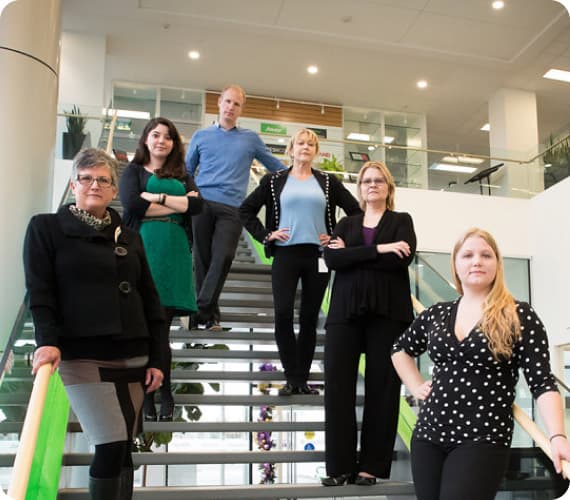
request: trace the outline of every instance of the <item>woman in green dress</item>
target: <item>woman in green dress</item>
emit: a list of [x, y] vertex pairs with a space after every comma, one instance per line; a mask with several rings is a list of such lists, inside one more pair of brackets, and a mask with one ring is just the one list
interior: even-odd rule
[[[140, 231], [151, 271], [167, 319], [164, 335], [168, 336], [173, 316], [188, 315], [197, 311], [192, 266], [192, 257], [189, 239], [191, 215], [199, 213], [202, 207], [202, 199], [194, 182], [185, 170], [183, 145], [178, 131], [170, 120], [159, 117], [149, 121], [142, 133], [134, 159], [127, 167], [120, 180], [119, 193], [124, 209], [123, 219], [126, 225]], [[159, 419], [163, 421], [172, 420], [174, 405], [171, 389], [171, 352], [163, 368], [164, 378], [161, 390], [161, 406]], [[157, 416], [154, 404], [154, 392], [146, 395], [143, 409], [145, 420], [156, 420]]]

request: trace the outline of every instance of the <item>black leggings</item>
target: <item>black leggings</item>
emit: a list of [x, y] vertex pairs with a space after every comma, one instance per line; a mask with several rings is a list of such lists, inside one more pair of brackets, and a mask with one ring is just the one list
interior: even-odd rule
[[95, 455], [90, 467], [90, 476], [98, 479], [109, 478], [114, 478], [120, 475], [123, 468], [132, 468], [133, 466], [131, 451], [131, 441], [120, 441], [118, 442], [107, 443], [95, 446]]
[[[290, 246], [275, 247], [274, 259], [272, 265], [272, 286], [274, 302], [275, 320], [275, 337], [287, 382], [294, 386], [301, 386], [307, 382], [314, 354], [316, 339], [316, 329], [320, 308], [329, 277], [328, 273], [319, 273], [318, 268], [319, 246], [310, 244], [302, 244]], [[302, 287], [300, 309], [299, 316], [299, 334], [297, 339], [294, 332], [294, 306], [296, 291], [300, 279]]]
[[508, 447], [486, 443], [476, 443], [472, 442], [454, 446], [444, 446], [413, 437], [411, 447], [412, 472], [417, 500], [490, 500], [494, 499], [507, 466], [510, 451]]

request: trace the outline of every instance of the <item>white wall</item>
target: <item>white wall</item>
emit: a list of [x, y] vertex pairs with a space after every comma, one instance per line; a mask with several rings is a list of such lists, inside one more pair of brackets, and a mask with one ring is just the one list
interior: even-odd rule
[[[106, 59], [106, 39], [104, 35], [70, 32], [63, 32], [61, 39], [61, 54], [58, 105], [58, 112], [71, 111], [74, 104], [78, 106], [82, 114], [94, 116], [101, 116], [104, 100], [105, 71]], [[87, 122], [85, 129], [91, 136], [91, 146], [96, 146], [100, 136], [102, 125], [100, 120], [94, 119]], [[65, 119], [59, 116], [57, 125], [58, 131], [57, 136], [56, 157], [61, 158], [62, 134], [66, 129]]]
[[568, 178], [530, 200], [529, 220], [519, 219], [517, 223], [528, 226], [531, 236], [531, 276], [533, 304], [539, 312], [548, 330], [551, 345], [570, 344], [570, 178]]
[[[520, 222], [529, 220], [530, 206], [529, 200], [486, 196], [402, 188], [396, 188], [396, 210], [409, 212], [413, 218], [420, 251], [450, 252], [455, 242], [462, 233], [471, 227], [476, 226], [491, 232], [496, 239], [504, 256], [529, 258], [532, 254], [529, 238], [530, 231], [526, 224]], [[355, 184], [349, 184], [349, 189], [354, 192]]]

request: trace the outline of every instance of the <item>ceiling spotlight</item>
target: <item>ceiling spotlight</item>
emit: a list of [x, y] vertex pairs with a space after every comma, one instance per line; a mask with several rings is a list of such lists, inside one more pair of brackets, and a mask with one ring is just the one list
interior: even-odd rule
[[307, 70], [308, 73], [313, 75], [318, 73], [318, 67], [314, 65], [312, 65], [308, 67]]
[[194, 50], [193, 50], [188, 53], [188, 57], [193, 60], [196, 60], [200, 58], [200, 54], [198, 51]]
[[489, 123], [485, 123], [480, 129], [482, 131], [488, 131], [486, 132], [490, 131], [490, 125]]
[[504, 8], [505, 4], [503, 0], [496, 0], [492, 2], [492, 8], [496, 10], [499, 10]]
[[428, 84], [429, 83], [425, 80], [419, 80], [416, 85], [417, 85], [418, 88], [422, 89], [427, 88]]

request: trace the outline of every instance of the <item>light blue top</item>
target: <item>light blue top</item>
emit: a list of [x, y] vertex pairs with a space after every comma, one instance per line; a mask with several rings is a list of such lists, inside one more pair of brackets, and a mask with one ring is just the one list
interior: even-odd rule
[[315, 244], [320, 245], [319, 234], [327, 233], [325, 222], [326, 201], [324, 192], [313, 175], [307, 179], [301, 180], [289, 175], [280, 196], [281, 214], [279, 228], [288, 228], [290, 239], [286, 242], [275, 241], [277, 246], [287, 246], [301, 244]]
[[200, 130], [193, 135], [186, 157], [186, 167], [189, 174], [193, 176], [202, 196], [206, 200], [214, 201], [236, 207], [240, 206], [246, 195], [249, 176], [250, 167], [254, 158], [260, 162], [269, 170], [273, 172], [285, 168], [279, 159], [272, 155], [256, 133], [250, 130], [237, 127], [227, 130], [217, 124]]

